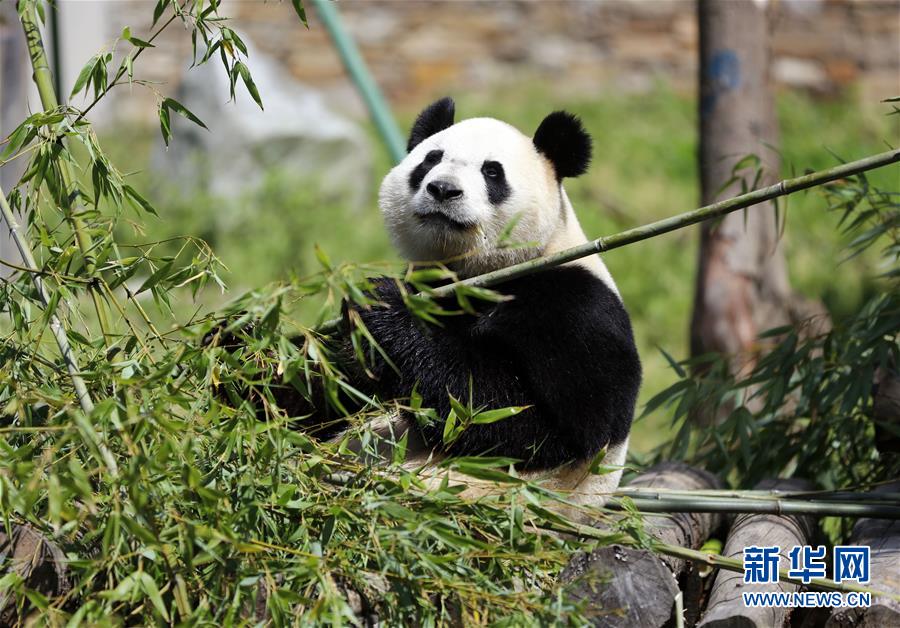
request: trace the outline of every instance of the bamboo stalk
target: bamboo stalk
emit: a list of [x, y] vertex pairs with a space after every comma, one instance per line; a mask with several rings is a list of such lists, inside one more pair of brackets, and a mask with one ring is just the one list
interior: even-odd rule
[[[37, 22], [33, 0], [20, 0], [20, 19], [24, 31], [33, 72], [33, 80], [38, 90], [43, 108], [47, 112], [57, 110], [59, 105], [41, 34]], [[96, 264], [93, 252], [94, 244], [76, 204], [79, 193], [77, 186], [73, 185], [74, 178], [66, 160], [58, 160], [58, 166], [63, 187], [62, 208], [74, 232], [77, 243], [85, 261], [85, 268], [90, 278], [96, 275]], [[105, 308], [99, 291], [93, 284], [89, 289], [104, 340], [108, 338], [110, 330]]]
[[[433, 297], [440, 298], [452, 295], [457, 285], [491, 287], [503, 282], [522, 277], [594, 254], [605, 252], [715, 218], [768, 201], [830, 182], [889, 165], [900, 161], [900, 148], [798, 177], [783, 180], [773, 185], [699, 208], [608, 236], [599, 238], [546, 257], [542, 257], [437, 288], [433, 293]], [[326, 334], [336, 331], [341, 319], [334, 319], [324, 323], [317, 331]]]
[[[43, 306], [49, 309], [50, 297], [42, 279], [25, 234], [21, 232], [15, 215], [8, 203], [4, 191], [0, 187], [0, 210], [11, 235], [28, 270]], [[94, 405], [83, 379], [71, 349], [65, 329], [55, 313], [50, 312], [50, 327], [61, 353], [81, 407], [86, 414], [92, 412]]]
[[[869, 504], [838, 502], [801, 501], [788, 499], [759, 500], [758, 499], [699, 497], [692, 498], [686, 497], [629, 497], [628, 500], [642, 512], [662, 512], [751, 513], [783, 515], [807, 515], [853, 517], [865, 517], [885, 519], [900, 519], [900, 505]], [[606, 504], [608, 508], [620, 509], [624, 508], [625, 499], [613, 497]]]
[[[641, 226], [609, 236], [596, 239], [553, 255], [529, 261], [461, 281], [463, 285], [487, 287], [582, 258], [589, 255], [608, 251], [679, 229], [783, 196], [900, 161], [900, 149], [896, 149], [828, 169], [781, 181], [773, 185]], [[441, 298], [453, 294], [453, 284], [436, 290], [435, 295]]]
[[851, 501], [856, 503], [863, 502], [887, 502], [900, 504], [900, 493], [863, 492], [846, 490], [828, 491], [806, 491], [802, 492], [773, 490], [697, 490], [691, 491], [651, 488], [647, 489], [625, 486], [616, 490], [613, 495], [619, 497], [645, 497], [655, 499], [659, 497], [716, 497], [725, 498], [729, 497], [764, 500], [782, 499], [803, 500], [813, 500], [819, 502], [836, 502]]

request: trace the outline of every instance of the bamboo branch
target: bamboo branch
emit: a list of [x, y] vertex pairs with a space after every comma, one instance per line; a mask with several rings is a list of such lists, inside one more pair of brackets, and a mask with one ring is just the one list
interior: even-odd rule
[[[20, 19], [24, 31], [33, 72], [33, 80], [38, 90], [43, 108], [47, 113], [58, 109], [59, 105], [41, 34], [38, 27], [33, 0], [20, 0]], [[74, 183], [74, 178], [67, 162], [62, 158], [58, 163], [62, 187], [60, 198], [63, 211], [74, 232], [77, 243], [84, 258], [86, 271], [91, 278], [96, 275], [96, 265], [93, 250], [94, 244], [81, 215], [82, 213], [75, 203], [80, 193]], [[108, 338], [110, 329], [101, 293], [92, 285], [89, 289], [104, 340]]]
[[[126, 72], [126, 66], [123, 64], [118, 70], [114, 78], [103, 91], [96, 95], [89, 105], [80, 112], [74, 121], [73, 125], [82, 120], [98, 103], [111, 90], [116, 86], [120, 84], [119, 82]], [[181, 5], [179, 9], [174, 11], [173, 15], [164, 23], [147, 39], [147, 43], [152, 44], [160, 34], [164, 30], [170, 25], [185, 7], [186, 3]], [[143, 52], [149, 47], [139, 47], [134, 53], [132, 60], [132, 64]]]
[[[522, 277], [594, 254], [605, 252], [715, 218], [777, 198], [837, 180], [889, 165], [900, 161], [900, 148], [889, 151], [820, 171], [785, 180], [770, 186], [631, 229], [609, 236], [599, 238], [546, 257], [542, 257], [437, 288], [432, 294], [436, 299], [452, 295], [456, 286], [461, 285], [484, 287], [491, 287], [506, 281]], [[338, 318], [324, 323], [317, 331], [325, 334], [335, 332], [341, 322]]]
[[[900, 519], [900, 505], [894, 505], [830, 502], [784, 499], [775, 499], [767, 500], [739, 498], [694, 497], [629, 497], [628, 501], [643, 512], [661, 512], [752, 513], [782, 515], [804, 515], [862, 517], [886, 519]], [[624, 508], [625, 499], [613, 497], [605, 505], [616, 510]]]
[[[42, 279], [25, 234], [21, 232], [15, 215], [8, 203], [4, 191], [0, 187], [0, 210], [9, 230], [10, 234], [18, 249], [41, 301], [45, 308], [49, 308], [50, 297]], [[92, 411], [94, 406], [71, 349], [65, 329], [57, 316], [54, 312], [50, 312], [50, 326], [61, 353], [81, 407], [87, 415]]]
[[[609, 236], [596, 239], [553, 255], [518, 264], [458, 282], [464, 285], [487, 287], [582, 258], [589, 255], [608, 251], [721, 216], [786, 195], [891, 164], [900, 161], [900, 148], [828, 169], [785, 180], [770, 186], [741, 195]], [[435, 296], [443, 297], [453, 295], [453, 284], [435, 290]]]
[[695, 490], [691, 491], [653, 488], [636, 488], [629, 486], [624, 486], [616, 490], [613, 495], [619, 497], [645, 497], [655, 499], [659, 497], [728, 497], [763, 500], [791, 499], [796, 500], [814, 500], [820, 502], [839, 502], [850, 501], [855, 503], [868, 502], [887, 502], [900, 504], [900, 493], [872, 492], [855, 491], [842, 489], [833, 491], [824, 490], [814, 491], [752, 490]]

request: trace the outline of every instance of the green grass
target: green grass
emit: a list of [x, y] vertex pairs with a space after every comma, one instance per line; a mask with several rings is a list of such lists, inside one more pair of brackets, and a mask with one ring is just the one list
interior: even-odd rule
[[[609, 234], [696, 207], [699, 201], [695, 104], [692, 99], [659, 86], [651, 95], [609, 96], [594, 100], [564, 100], [533, 85], [525, 89], [456, 98], [460, 117], [488, 115], [509, 121], [528, 133], [537, 127], [544, 114], [563, 107], [579, 114], [596, 141], [593, 165], [588, 174], [565, 185], [588, 236]], [[355, 213], [319, 195], [313, 187], [294, 184], [282, 173], [273, 173], [262, 187], [237, 199], [218, 199], [192, 192], [160, 193], [154, 199], [162, 216], [138, 240], [190, 234], [206, 238], [230, 270], [225, 276], [236, 295], [269, 281], [306, 275], [318, 269], [313, 246], [320, 245], [335, 262], [397, 261], [382, 227], [373, 189], [371, 204]], [[604, 258], [619, 286], [632, 317], [645, 369], [641, 403], [676, 379], [658, 349], [685, 358], [697, 252], [697, 228], [690, 228], [611, 252]], [[886, 150], [885, 141], [896, 146], [900, 137], [900, 116], [888, 117], [857, 106], [853, 98], [824, 102], [789, 92], [778, 98], [784, 175], [836, 164], [835, 154], [847, 160]], [[867, 292], [872, 257], [862, 257], [841, 265], [842, 239], [837, 230], [837, 215], [827, 213], [816, 191], [790, 198], [784, 242], [794, 288], [807, 296], [821, 298], [837, 318], [854, 311]], [[102, 139], [117, 163], [126, 169], [140, 168], [142, 159], [149, 161], [152, 130], [123, 130]], [[635, 452], [645, 452], [669, 437], [667, 417], [659, 413], [636, 425], [632, 441]], [[898, 190], [897, 168], [871, 173], [871, 179], [885, 189]], [[374, 181], [379, 181], [391, 164], [373, 132], [376, 158]], [[318, 306], [301, 303], [293, 314], [309, 324]], [[200, 298], [207, 305], [218, 306], [229, 298], [210, 290]], [[142, 174], [137, 189], [166, 189]], [[417, 110], [397, 112], [403, 127], [408, 128]]]

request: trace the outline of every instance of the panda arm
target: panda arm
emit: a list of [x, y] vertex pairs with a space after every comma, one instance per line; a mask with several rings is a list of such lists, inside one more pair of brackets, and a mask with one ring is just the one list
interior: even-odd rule
[[[415, 386], [425, 405], [434, 408], [441, 418], [449, 415], [449, 394], [464, 402], [471, 398], [475, 407], [490, 408], [529, 406], [524, 412], [493, 424], [470, 425], [448, 449], [453, 454], [487, 454], [513, 457], [523, 461], [524, 467], [544, 468], [591, 456], [605, 444], [621, 442], [628, 434], [640, 372], [627, 315], [617, 297], [600, 280], [586, 271], [568, 268], [552, 270], [499, 287], [514, 300], [489, 307], [480, 317], [463, 317], [442, 327], [424, 324], [407, 311], [397, 288], [381, 281], [375, 291], [387, 307], [359, 311], [369, 331], [398, 368], [397, 374], [381, 360], [376, 360], [372, 369], [379, 378], [378, 392], [381, 397], [408, 397]], [[424, 439], [433, 447], [441, 444], [443, 424], [422, 427]]]
[[[408, 399], [414, 390], [421, 396], [423, 407], [433, 408], [443, 420], [450, 412], [450, 395], [466, 404], [471, 397], [474, 406], [495, 408], [526, 405], [526, 395], [508, 352], [489, 337], [478, 341], [472, 337], [472, 329], [477, 317], [469, 315], [442, 317], [440, 326], [424, 322], [405, 307], [398, 285], [392, 279], [378, 279], [373, 282], [375, 295], [383, 306], [368, 308], [353, 306], [367, 329], [389, 360], [371, 347], [367, 348], [367, 371], [375, 376], [367, 382], [354, 382], [361, 388], [384, 399]], [[431, 446], [440, 445], [443, 428], [442, 424], [423, 427], [423, 435]]]
[[594, 274], [580, 267], [560, 267], [506, 283], [500, 290], [514, 298], [497, 306], [490, 316], [479, 321], [473, 337], [490, 337], [512, 356], [533, 411], [513, 430], [516, 417], [495, 424], [471, 426], [467, 450], [474, 451], [479, 442], [500, 441], [516, 434], [521, 440], [515, 446], [525, 450], [537, 445], [530, 458], [517, 456], [528, 461], [526, 465], [536, 468], [552, 467], [570, 461], [590, 458], [605, 446], [619, 444], [628, 437], [641, 378], [641, 368], [628, 316], [618, 296]]

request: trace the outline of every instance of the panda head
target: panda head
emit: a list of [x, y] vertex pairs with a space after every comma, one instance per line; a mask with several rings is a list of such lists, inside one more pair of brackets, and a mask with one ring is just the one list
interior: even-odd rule
[[[418, 117], [410, 134], [407, 157], [384, 178], [378, 199], [390, 235], [399, 252], [411, 261], [443, 261], [465, 276], [499, 268], [540, 255], [548, 241], [566, 224], [568, 203], [561, 185], [562, 178], [580, 176], [587, 168], [591, 155], [591, 140], [576, 117], [561, 110], [547, 115], [531, 138], [505, 122], [489, 118], [476, 118], [454, 123], [454, 101], [445, 97], [426, 108]], [[508, 247], [508, 243], [526, 243], [530, 246]]]

